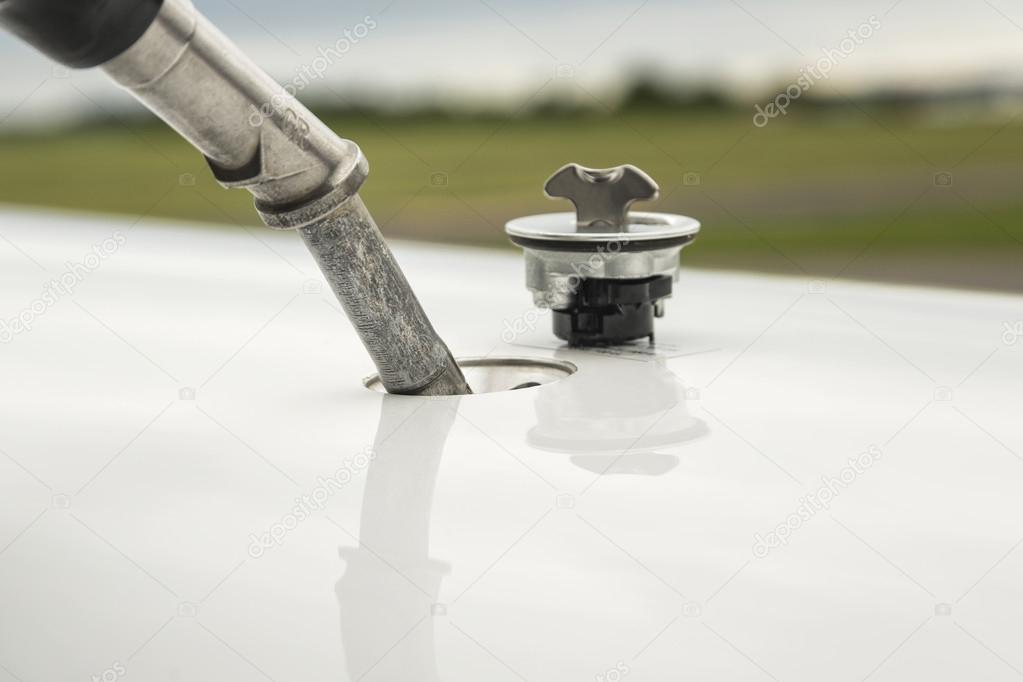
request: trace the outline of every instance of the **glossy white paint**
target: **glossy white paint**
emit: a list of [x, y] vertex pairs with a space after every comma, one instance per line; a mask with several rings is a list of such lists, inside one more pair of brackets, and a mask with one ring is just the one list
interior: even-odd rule
[[[30, 308], [44, 286], [118, 229], [125, 242], [43, 310], [0, 351], [0, 680], [419, 680], [906, 680], [1017, 679], [1023, 669], [1023, 548], [1021, 389], [1023, 297], [685, 270], [660, 331], [661, 352], [620, 356], [555, 349], [545, 316], [532, 312], [517, 253], [400, 245], [397, 253], [439, 329], [458, 355], [551, 357], [578, 365], [575, 376], [539, 388], [450, 399], [400, 398], [372, 392], [360, 382], [373, 369], [296, 237], [258, 229], [229, 231], [8, 211], [0, 215], [0, 318], [9, 319]], [[830, 506], [793, 519], [785, 546], [757, 545], [799, 509], [806, 495], [828, 498]], [[828, 482], [864, 452], [859, 472]], [[323, 510], [295, 513], [305, 495]]]

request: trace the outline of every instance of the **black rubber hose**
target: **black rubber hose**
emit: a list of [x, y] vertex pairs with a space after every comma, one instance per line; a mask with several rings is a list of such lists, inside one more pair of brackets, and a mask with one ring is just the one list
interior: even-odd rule
[[151, 24], [161, 7], [163, 0], [0, 0], [0, 25], [61, 64], [75, 68], [85, 68], [99, 65], [119, 55], [137, 41]]

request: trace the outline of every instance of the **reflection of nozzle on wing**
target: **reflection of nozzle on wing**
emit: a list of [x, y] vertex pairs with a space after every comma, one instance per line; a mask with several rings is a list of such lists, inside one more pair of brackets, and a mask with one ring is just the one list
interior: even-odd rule
[[[444, 445], [456, 416], [458, 399], [413, 401], [384, 396], [374, 446], [376, 455], [368, 470], [361, 517], [358, 549], [341, 549], [346, 571], [336, 585], [342, 636], [350, 677], [357, 680], [373, 668], [380, 679], [429, 681], [438, 680], [433, 622], [430, 616], [449, 566], [429, 557], [429, 532], [434, 489]], [[380, 660], [398, 641], [402, 642], [384, 660]]]

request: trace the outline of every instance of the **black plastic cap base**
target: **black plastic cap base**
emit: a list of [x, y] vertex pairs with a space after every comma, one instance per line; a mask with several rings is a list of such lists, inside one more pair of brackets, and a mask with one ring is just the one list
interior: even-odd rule
[[668, 275], [634, 280], [613, 280], [585, 279], [580, 282], [573, 306], [553, 311], [553, 331], [556, 336], [574, 346], [596, 346], [617, 345], [645, 338], [653, 341], [654, 333], [655, 305], [657, 301], [670, 295], [672, 291], [672, 279]]
[[13, 33], [59, 63], [72, 68], [87, 68], [102, 64], [119, 55], [135, 43], [150, 26], [160, 10], [163, 0], [0, 0], [0, 26]]
[[574, 346], [596, 346], [617, 345], [644, 338], [652, 339], [654, 332], [654, 310], [652, 304], [638, 304], [631, 306], [598, 310], [574, 311], [570, 312], [554, 311], [553, 318], [553, 331], [556, 336]]

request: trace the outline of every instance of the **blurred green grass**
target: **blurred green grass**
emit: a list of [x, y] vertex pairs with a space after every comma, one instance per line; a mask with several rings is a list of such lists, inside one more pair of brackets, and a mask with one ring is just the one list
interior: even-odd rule
[[[836, 276], [1023, 291], [1019, 265], [1023, 247], [1023, 197], [1018, 187], [1023, 167], [1023, 132], [1002, 120], [952, 120], [899, 111], [854, 107], [796, 112], [761, 129], [753, 126], [751, 112], [728, 110], [630, 110], [609, 115], [581, 114], [500, 118], [496, 117], [323, 115], [331, 128], [359, 142], [371, 163], [371, 176], [362, 193], [387, 236], [506, 247], [502, 226], [511, 217], [568, 208], [542, 197], [542, 183], [553, 170], [570, 161], [601, 167], [629, 162], [644, 168], [662, 184], [661, 200], [638, 208], [686, 213], [704, 222], [704, 232], [685, 257], [691, 265], [793, 273], [815, 278]], [[0, 198], [2, 202], [193, 221], [258, 225], [248, 193], [224, 191], [212, 180], [199, 154], [159, 123], [108, 122], [65, 132], [0, 136]]]

